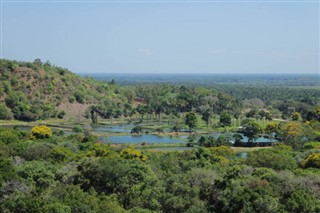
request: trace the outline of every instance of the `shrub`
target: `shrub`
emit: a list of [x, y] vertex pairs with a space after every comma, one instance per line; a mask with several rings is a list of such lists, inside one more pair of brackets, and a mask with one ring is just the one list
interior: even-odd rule
[[308, 142], [304, 144], [304, 149], [320, 149], [320, 142]]
[[143, 161], [147, 160], [147, 156], [141, 154], [141, 152], [137, 150], [131, 148], [127, 148], [125, 149], [121, 152], [120, 156], [127, 159], [131, 159], [138, 158], [142, 160]]
[[309, 168], [307, 167], [320, 168], [320, 153], [314, 153], [307, 157], [303, 164], [304, 164], [304, 167]]
[[72, 131], [77, 133], [82, 132], [83, 132], [83, 128], [79, 125], [77, 125], [73, 127]]
[[46, 159], [48, 156], [51, 149], [47, 144], [37, 143], [38, 144], [33, 144], [28, 146], [23, 152], [22, 155], [25, 159], [30, 161], [33, 160]]
[[54, 161], [59, 162], [64, 162], [71, 161], [74, 157], [74, 153], [69, 149], [65, 147], [60, 147], [56, 146], [51, 150], [49, 154], [50, 158], [54, 159]]
[[57, 116], [59, 119], [63, 119], [65, 115], [65, 111], [60, 111], [62, 112], [59, 112]]
[[136, 126], [132, 128], [131, 133], [132, 134], [138, 134], [142, 132], [142, 127], [140, 126]]
[[13, 118], [13, 116], [11, 110], [3, 104], [0, 104], [0, 119], [7, 120], [9, 120]]
[[19, 142], [19, 137], [21, 137], [21, 135], [18, 131], [11, 129], [0, 129], [0, 142], [2, 142], [6, 144], [16, 143]]
[[36, 126], [32, 128], [31, 133], [31, 138], [41, 139], [48, 138], [52, 136], [52, 131], [49, 127], [45, 126]]

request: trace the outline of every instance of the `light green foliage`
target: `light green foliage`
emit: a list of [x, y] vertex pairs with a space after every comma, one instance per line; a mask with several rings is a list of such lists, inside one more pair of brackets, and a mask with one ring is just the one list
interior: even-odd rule
[[212, 153], [212, 154], [225, 157], [226, 158], [233, 158], [235, 155], [234, 151], [229, 147], [225, 146], [218, 146], [220, 147], [215, 147], [209, 148]]
[[95, 143], [88, 146], [88, 147], [82, 155], [90, 157], [91, 156], [101, 157], [110, 155], [110, 156], [114, 154], [112, 149], [106, 144]]
[[6, 144], [10, 144], [19, 142], [20, 140], [21, 134], [15, 130], [11, 129], [0, 129], [0, 142], [2, 142]]
[[55, 146], [48, 154], [50, 158], [57, 162], [67, 162], [73, 160], [73, 159], [75, 156], [75, 154], [69, 149], [65, 147], [63, 147]]
[[0, 158], [5, 158], [9, 157], [10, 153], [10, 149], [7, 145], [2, 142], [0, 142]]
[[71, 207], [61, 203], [57, 202], [53, 203], [51, 203], [45, 204], [43, 210], [44, 208], [44, 212], [53, 213], [67, 213], [71, 212]]
[[0, 119], [7, 120], [9, 120], [13, 118], [13, 116], [11, 110], [3, 104], [0, 104]]
[[304, 149], [320, 149], [320, 142], [308, 142], [304, 144]]
[[284, 143], [289, 145], [293, 147], [295, 149], [302, 149], [304, 144], [309, 138], [309, 127], [300, 123], [301, 122], [293, 121], [291, 122], [289, 122], [282, 125], [280, 130], [280, 134]]
[[294, 121], [298, 121], [299, 120], [301, 116], [299, 112], [295, 112], [291, 115], [291, 119]]
[[83, 132], [83, 128], [79, 125], [77, 125], [73, 127], [72, 131], [77, 133], [82, 132]]
[[120, 154], [121, 157], [128, 159], [136, 159], [134, 158], [141, 159], [143, 161], [147, 160], [147, 156], [142, 154], [141, 153], [139, 150], [136, 150], [132, 148], [127, 148], [123, 150], [122, 150]]
[[30, 161], [23, 164], [23, 165], [18, 168], [18, 175], [23, 178], [26, 179], [36, 186], [36, 190], [39, 191], [52, 187], [56, 184], [55, 178], [55, 174], [56, 168], [51, 164], [47, 162], [43, 161]]
[[278, 133], [279, 130], [278, 123], [274, 122], [270, 122], [267, 126], [266, 125], [265, 132], [269, 134]]

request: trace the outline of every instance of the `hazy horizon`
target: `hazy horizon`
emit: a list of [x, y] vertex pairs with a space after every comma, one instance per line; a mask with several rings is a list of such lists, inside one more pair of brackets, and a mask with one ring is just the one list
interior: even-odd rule
[[78, 74], [89, 73], [103, 73], [144, 74], [149, 73], [170, 74], [174, 73], [179, 74], [233, 74], [237, 73], [246, 74], [319, 74], [319, 1], [303, 1], [299, 2], [281, 1], [224, 1], [191, 1], [187, 2], [177, 1], [92, 1], [13, 1], [3, 0], [1, 4], [1, 58], [14, 60], [29, 61], [39, 58], [43, 61], [49, 60], [54, 65], [65, 67]]

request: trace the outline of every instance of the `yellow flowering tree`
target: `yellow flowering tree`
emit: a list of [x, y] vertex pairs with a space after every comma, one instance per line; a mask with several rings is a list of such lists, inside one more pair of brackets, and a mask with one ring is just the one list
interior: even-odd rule
[[292, 120], [294, 121], [298, 121], [299, 120], [301, 116], [299, 112], [294, 112], [291, 116]]
[[132, 148], [127, 148], [121, 151], [120, 156], [127, 159], [131, 159], [138, 158], [143, 161], [147, 160], [147, 156], [143, 155], [140, 151]]
[[314, 153], [312, 154], [306, 158], [303, 164], [304, 164], [304, 167], [309, 168], [307, 167], [320, 168], [320, 153]]
[[37, 126], [33, 127], [31, 131], [31, 135], [30, 138], [33, 139], [33, 138], [40, 139], [48, 138], [52, 136], [52, 131], [49, 127], [42, 125], [44, 126]]

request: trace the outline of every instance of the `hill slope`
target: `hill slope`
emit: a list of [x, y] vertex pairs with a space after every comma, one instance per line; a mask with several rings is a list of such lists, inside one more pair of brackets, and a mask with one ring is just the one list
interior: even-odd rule
[[[97, 81], [90, 78], [82, 78], [66, 69], [51, 65], [49, 62], [43, 63], [38, 58], [33, 62], [20, 62], [1, 59], [0, 74], [0, 100], [2, 104], [0, 104], [0, 119], [14, 117], [15, 119], [29, 121], [54, 117], [62, 118], [66, 114], [72, 116], [75, 111], [82, 111], [90, 105], [103, 101], [105, 99], [118, 99], [119, 95], [115, 94], [117, 86], [113, 82], [107, 83]], [[1, 117], [1, 113], [7, 115]]]

